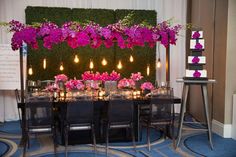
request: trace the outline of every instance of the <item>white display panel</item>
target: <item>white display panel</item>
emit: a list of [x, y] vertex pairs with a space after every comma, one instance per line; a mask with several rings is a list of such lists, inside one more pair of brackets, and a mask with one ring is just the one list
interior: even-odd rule
[[[188, 77], [193, 77], [194, 79], [194, 76], [195, 70], [190, 70], [186, 69], [186, 72], [185, 76]], [[201, 74], [200, 78], [204, 78], [207, 77], [207, 71], [205, 70], [196, 70]]]
[[[206, 64], [206, 57], [204, 56], [197, 56], [199, 59], [199, 62], [196, 64]], [[193, 57], [197, 57], [195, 56], [188, 56], [188, 64], [193, 64], [193, 61], [191, 61], [195, 58]]]
[[[0, 90], [13, 90], [17, 88], [20, 89], [20, 62], [19, 51], [14, 51], [12, 50], [10, 45], [0, 45]], [[24, 77], [25, 79], [26, 69], [26, 51], [24, 51], [23, 65], [24, 67]]]

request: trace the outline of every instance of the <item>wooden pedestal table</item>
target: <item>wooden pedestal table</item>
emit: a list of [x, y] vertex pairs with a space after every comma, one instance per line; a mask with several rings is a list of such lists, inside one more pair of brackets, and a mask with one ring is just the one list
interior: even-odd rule
[[197, 85], [201, 86], [201, 90], [203, 99], [205, 115], [206, 119], [207, 125], [206, 131], [208, 132], [208, 138], [211, 148], [212, 149], [213, 149], [212, 136], [211, 125], [211, 121], [209, 115], [209, 104], [208, 99], [207, 84], [211, 83], [215, 83], [217, 81], [212, 79], [202, 80], [195, 80], [181, 79], [183, 78], [175, 80], [178, 82], [184, 83], [182, 95], [182, 99], [180, 115], [178, 130], [178, 134], [176, 147], [178, 147], [182, 136], [182, 132], [184, 120], [184, 113], [186, 109], [186, 104], [188, 96], [189, 89], [190, 85]]

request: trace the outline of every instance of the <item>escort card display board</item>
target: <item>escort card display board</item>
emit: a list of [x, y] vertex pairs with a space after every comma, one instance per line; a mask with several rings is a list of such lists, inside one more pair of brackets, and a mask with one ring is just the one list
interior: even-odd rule
[[[18, 52], [14, 52], [11, 48], [11, 45], [0, 45], [0, 85], [0, 90], [11, 90], [20, 89], [20, 59], [19, 54]], [[23, 60], [24, 72], [25, 75], [26, 59], [26, 51], [24, 48], [24, 56]]]
[[[44, 49], [41, 42], [39, 42], [39, 48], [36, 50], [29, 49], [27, 67], [31, 66], [33, 69], [33, 75], [28, 75], [28, 79], [33, 80], [50, 80], [54, 79], [54, 76], [60, 73], [64, 73], [70, 78], [81, 78], [81, 74], [89, 70], [90, 59], [92, 59], [94, 66], [93, 72], [110, 72], [114, 70], [121, 73], [122, 77], [130, 77], [130, 74], [136, 72], [141, 72], [147, 80], [154, 81], [156, 73], [155, 68], [156, 52], [156, 48], [150, 48], [149, 46], [139, 47], [134, 47], [133, 50], [129, 49], [120, 49], [115, 43], [113, 47], [107, 48], [103, 45], [96, 49], [90, 48], [90, 46], [81, 47], [74, 49], [72, 49], [65, 43], [53, 46], [52, 50]], [[44, 22], [46, 19], [59, 25], [67, 21], [77, 21], [83, 23], [87, 21], [93, 21], [101, 26], [112, 24], [118, 21], [131, 13], [133, 14], [133, 18], [131, 21], [131, 25], [138, 24], [145, 21], [151, 25], [156, 25], [156, 12], [152, 10], [120, 10], [98, 9], [79, 9], [43, 7], [27, 7], [25, 11], [26, 13], [26, 23], [31, 24], [35, 22]], [[150, 66], [150, 75], [146, 77], [146, 69], [148, 63]], [[117, 69], [117, 64], [121, 59], [122, 69]], [[107, 65], [103, 66], [101, 63], [104, 57], [107, 61]], [[60, 72], [59, 68], [61, 62], [63, 62], [64, 70]], [[79, 59], [79, 63], [75, 63], [74, 60], [75, 55], [77, 55]], [[43, 69], [43, 60], [46, 59], [46, 69]], [[129, 58], [131, 54], [135, 60], [130, 63]]]
[[185, 79], [195, 79], [206, 80], [207, 78], [207, 72], [204, 68], [204, 66], [206, 63], [206, 58], [203, 54], [205, 46], [203, 36], [203, 31], [192, 31], [191, 35], [190, 44], [190, 48], [191, 52], [189, 57], [188, 55], [187, 63], [188, 65], [188, 69], [186, 69], [185, 74]]

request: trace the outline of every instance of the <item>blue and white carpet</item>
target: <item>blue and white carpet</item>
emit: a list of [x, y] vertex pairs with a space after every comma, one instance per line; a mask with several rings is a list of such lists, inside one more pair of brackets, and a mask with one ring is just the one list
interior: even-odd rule
[[[184, 136], [181, 141], [180, 147], [176, 149], [173, 148], [172, 140], [163, 138], [158, 131], [152, 129], [151, 136], [151, 151], [148, 151], [146, 143], [146, 132], [147, 131], [143, 130], [142, 135], [142, 140], [136, 143], [137, 147], [135, 152], [133, 148], [132, 142], [122, 143], [110, 143], [109, 152], [109, 157], [187, 157], [195, 156], [200, 157], [204, 156], [211, 157], [236, 157], [236, 141], [232, 139], [226, 139], [219, 136], [213, 133], [213, 138], [214, 150], [210, 149], [206, 132], [196, 131], [184, 131]], [[18, 157], [22, 156], [22, 148], [18, 148], [18, 146], [21, 136], [20, 126], [18, 121], [16, 122], [7, 122], [3, 124], [0, 124], [0, 156], [13, 157]], [[53, 151], [53, 146], [51, 138], [45, 135], [31, 138], [30, 149], [27, 150], [27, 156], [36, 157], [50, 157], [54, 156]], [[94, 153], [92, 145], [78, 145], [74, 146], [69, 146], [69, 157], [106, 157], [104, 145], [97, 145], [97, 153]], [[57, 149], [57, 157], [64, 157], [64, 147], [60, 145]], [[188, 125], [187, 127], [197, 128], [201, 128], [201, 125]]]

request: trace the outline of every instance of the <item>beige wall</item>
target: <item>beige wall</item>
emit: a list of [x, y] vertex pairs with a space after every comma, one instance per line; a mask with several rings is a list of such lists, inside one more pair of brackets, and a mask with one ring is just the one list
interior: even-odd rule
[[213, 119], [214, 119], [222, 123], [224, 123], [224, 119], [225, 113], [224, 115], [225, 107], [225, 86], [226, 80], [225, 82], [226, 74], [226, 64], [227, 34], [227, 24], [228, 4], [228, 0], [216, 0], [215, 15], [215, 28], [214, 26], [215, 31], [214, 40], [215, 38], [214, 47], [214, 62], [213, 75], [217, 82], [213, 87], [213, 111], [212, 109], [213, 115]]
[[[205, 50], [202, 55], [205, 55], [207, 59], [207, 63], [205, 67], [206, 70], [207, 68], [207, 74], [209, 78], [213, 78], [213, 53], [214, 33], [214, 24], [213, 26], [214, 20], [214, 1], [210, 0], [192, 0], [191, 3], [191, 19], [189, 22], [193, 24], [193, 26], [201, 27], [204, 32], [203, 36], [205, 40]], [[204, 119], [204, 114], [202, 98], [201, 91], [199, 86], [192, 86], [190, 87], [189, 104], [189, 110], [192, 115], [197, 119], [201, 121], [205, 120]], [[212, 100], [212, 85], [208, 85], [209, 100]]]
[[226, 79], [225, 98], [225, 118], [224, 123], [226, 124], [230, 124], [232, 121], [231, 117], [232, 113], [232, 109], [233, 101], [232, 103], [233, 98], [233, 94], [236, 90], [236, 1], [234, 0], [228, 0], [229, 5], [228, 10], [228, 17], [227, 44], [227, 49], [226, 58], [227, 62], [226, 67]]
[[[231, 124], [232, 120], [232, 96], [236, 89], [236, 19], [235, 21], [236, 13], [236, 0], [191, 0], [191, 21], [194, 25], [198, 25], [202, 27], [204, 32], [204, 36], [206, 49], [205, 50], [205, 54], [207, 58], [207, 63], [206, 68], [208, 72], [208, 77], [216, 79], [217, 83], [212, 86], [208, 87], [210, 97], [209, 98], [210, 103], [212, 103], [211, 109], [212, 113], [212, 118], [224, 124]], [[189, 109], [190, 113], [194, 115], [198, 120], [204, 120], [201, 94], [199, 88], [193, 87], [190, 90]]]

